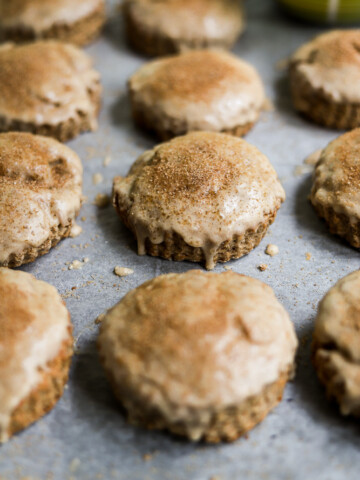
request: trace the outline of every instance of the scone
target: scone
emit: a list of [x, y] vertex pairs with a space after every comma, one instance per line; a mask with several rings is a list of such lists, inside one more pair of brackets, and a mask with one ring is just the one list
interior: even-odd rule
[[258, 280], [231, 272], [216, 274], [193, 270], [186, 273], [162, 275], [147, 282], [129, 293], [116, 305], [106, 313], [98, 339], [100, 358], [117, 397], [127, 411], [130, 423], [153, 429], [166, 429], [195, 441], [203, 439], [207, 442], [234, 441], [261, 421], [280, 402], [285, 385], [294, 370], [294, 359], [297, 342], [293, 326], [286, 311], [277, 300], [271, 288]]
[[202, 130], [213, 131], [222, 131], [241, 136], [248, 132], [257, 120], [265, 102], [264, 87], [258, 74], [252, 66], [231, 54], [217, 50], [200, 50], [152, 61], [142, 67], [132, 76], [128, 82], [134, 120], [141, 127], [154, 132], [163, 140], [192, 131]]
[[69, 140], [84, 131], [97, 129], [97, 116], [100, 106], [101, 87], [99, 74], [92, 67], [92, 61], [89, 56], [73, 45], [51, 41], [47, 42], [43, 41], [21, 46], [16, 46], [12, 44], [4, 44], [0, 48], [0, 131], [26, 131], [54, 137], [61, 141]]
[[244, 14], [240, 1], [226, 0], [124, 0], [123, 9], [127, 36], [130, 43], [136, 50], [147, 55], [157, 56], [169, 54], [191, 49], [206, 48], [210, 47], [229, 48], [233, 45], [244, 28]]
[[56, 289], [47, 283], [37, 280], [29, 273], [0, 268], [0, 415], [0, 443], [7, 441], [10, 436], [34, 422], [52, 409], [62, 394], [67, 379], [73, 348], [72, 330], [69, 313]]
[[292, 94], [294, 105], [297, 110], [317, 123], [329, 127], [339, 129], [350, 129], [360, 126], [360, 30], [337, 30], [320, 35], [297, 50], [290, 60], [290, 77]]
[[195, 132], [160, 145], [140, 156], [131, 168], [127, 177], [115, 177], [113, 188], [113, 203], [123, 222], [136, 236], [139, 255], [148, 254], [174, 260], [186, 260], [205, 263], [207, 269], [212, 269], [217, 262], [223, 262], [243, 256], [257, 246], [276, 217], [277, 211], [285, 198], [285, 193], [269, 160], [257, 149], [243, 140], [226, 134], [207, 132]]
[[0, 133], [0, 266], [16, 267], [34, 260], [39, 256], [46, 253], [64, 237], [68, 236], [81, 204], [82, 182], [82, 167], [80, 159], [72, 150], [53, 139], [20, 132]]
[[76, 44], [80, 46], [87, 44], [98, 36], [105, 21], [105, 0], [0, 0], [0, 39], [18, 42], [30, 41], [42, 39], [55, 39]]
[[360, 248], [360, 165], [359, 161], [360, 155], [360, 129], [356, 129], [339, 137], [333, 141], [323, 150], [319, 160], [315, 167], [313, 183], [310, 199], [318, 215], [326, 220], [331, 232], [345, 238], [353, 247]]
[[320, 380], [325, 385], [328, 396], [335, 399], [339, 404], [342, 414], [360, 416], [360, 271], [355, 271], [338, 281], [334, 287], [330, 289], [321, 302], [318, 310], [313, 337], [313, 362]]

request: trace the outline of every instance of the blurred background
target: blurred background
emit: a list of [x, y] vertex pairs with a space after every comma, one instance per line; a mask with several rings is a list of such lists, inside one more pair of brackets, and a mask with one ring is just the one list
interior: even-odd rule
[[298, 17], [302, 19], [314, 22], [337, 23], [354, 23], [360, 20], [360, 0], [278, 0], [278, 2], [283, 9], [290, 14]]

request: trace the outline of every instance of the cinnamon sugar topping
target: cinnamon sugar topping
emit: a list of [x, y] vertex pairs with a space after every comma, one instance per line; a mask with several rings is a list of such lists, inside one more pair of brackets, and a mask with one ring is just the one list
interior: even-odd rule
[[162, 242], [167, 234], [174, 232], [180, 235], [188, 245], [202, 248], [205, 254], [207, 268], [214, 268], [214, 253], [221, 243], [237, 235], [243, 235], [249, 229], [256, 229], [266, 215], [277, 210], [285, 197], [284, 192], [270, 163], [257, 149], [243, 140], [228, 135], [205, 132], [199, 132], [180, 137], [144, 153], [134, 164], [126, 178], [118, 177], [114, 179], [114, 202], [119, 210], [125, 213], [130, 227], [137, 235], [139, 255], [145, 253], [144, 245], [147, 238], [156, 244]]

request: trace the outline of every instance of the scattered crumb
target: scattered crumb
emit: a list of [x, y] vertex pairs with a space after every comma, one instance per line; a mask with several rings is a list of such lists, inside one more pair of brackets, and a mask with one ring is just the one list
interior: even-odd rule
[[82, 231], [82, 227], [77, 224], [75, 221], [74, 224], [72, 226], [70, 233], [70, 237], [73, 238], [74, 238], [80, 235]]
[[260, 264], [258, 267], [259, 270], [262, 271], [263, 271], [267, 270], [268, 266], [267, 264]]
[[297, 176], [301, 176], [305, 174], [311, 173], [313, 170], [313, 166], [307, 165], [299, 165], [301, 166], [296, 166], [294, 170], [294, 175]]
[[71, 472], [75, 472], [79, 467], [81, 463], [81, 462], [78, 458], [74, 458], [71, 462], [69, 466], [70, 473]]
[[211, 476], [209, 480], [221, 480], [221, 477], [219, 476]]
[[263, 110], [267, 112], [271, 112], [275, 110], [274, 104], [273, 103], [271, 99], [267, 98], [266, 98], [263, 104]]
[[104, 158], [103, 165], [104, 167], [108, 166], [111, 162], [112, 159], [110, 155], [106, 155], [105, 160]]
[[71, 270], [78, 270], [82, 268], [84, 264], [88, 263], [90, 258], [86, 257], [81, 261], [77, 260], [75, 260], [69, 264], [68, 269]]
[[104, 312], [103, 314], [102, 312], [95, 320], [95, 324], [100, 324], [103, 320], [105, 316]]
[[306, 260], [310, 261], [308, 260], [310, 260], [312, 256], [311, 253], [307, 252], [306, 252], [305, 256]]
[[130, 275], [134, 273], [134, 270], [133, 270], [129, 268], [117, 266], [114, 268], [114, 272], [117, 276], [122, 277], [124, 277]]
[[152, 454], [148, 453], [143, 455], [143, 459], [144, 461], [148, 461], [152, 459], [153, 455], [152, 457]]
[[85, 222], [87, 218], [85, 217], [87, 216], [82, 216], [81, 219], [81, 221]]
[[304, 161], [304, 164], [314, 166], [318, 161], [320, 157], [323, 150], [322, 149], [318, 149], [307, 157], [306, 158]]
[[100, 173], [95, 173], [92, 178], [93, 184], [94, 185], [96, 185], [102, 182], [103, 180], [103, 175]]
[[265, 252], [267, 255], [274, 256], [278, 254], [279, 253], [279, 249], [277, 245], [272, 244], [268, 244], [266, 248]]
[[281, 71], [282, 71], [288, 68], [289, 62], [289, 58], [285, 58], [280, 60], [275, 64], [275, 66], [276, 70]]
[[229, 266], [225, 265], [224, 268], [225, 270], [230, 271], [233, 269]]
[[95, 198], [95, 203], [98, 208], [104, 208], [109, 205], [110, 201], [110, 197], [108, 195], [104, 194], [98, 193]]

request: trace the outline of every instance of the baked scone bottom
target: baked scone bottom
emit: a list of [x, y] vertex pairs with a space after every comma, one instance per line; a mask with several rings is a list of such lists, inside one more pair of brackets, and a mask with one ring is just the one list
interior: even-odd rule
[[73, 351], [73, 339], [69, 331], [69, 338], [64, 341], [57, 356], [44, 367], [40, 369], [40, 378], [38, 383], [32, 390], [15, 408], [11, 414], [7, 431], [0, 439], [0, 443], [5, 441], [13, 435], [27, 427], [47, 413], [52, 409], [63, 394], [64, 388], [67, 382], [70, 364]]
[[360, 418], [360, 365], [350, 360], [340, 351], [322, 346], [314, 343], [313, 350], [313, 363], [316, 369], [319, 379], [325, 387], [327, 394], [330, 399], [335, 399], [339, 405], [342, 415], [353, 415]]
[[11, 41], [19, 43], [45, 39], [53, 39], [74, 44], [80, 46], [84, 46], [96, 39], [99, 34], [105, 22], [105, 7], [104, 3], [100, 1], [98, 7], [83, 17], [71, 23], [67, 23], [63, 20], [54, 22], [51, 26], [36, 28], [33, 26], [20, 24], [16, 25], [14, 22], [10, 25], [0, 23], [0, 38], [4, 41]]
[[320, 125], [340, 130], [350, 130], [360, 126], [360, 103], [352, 102], [338, 102], [328, 98], [321, 89], [316, 89], [310, 85], [302, 75], [297, 72], [294, 66], [290, 70], [291, 91], [294, 105], [297, 110], [306, 117]]
[[264, 220], [255, 227], [247, 230], [242, 234], [235, 234], [231, 239], [223, 241], [218, 244], [210, 240], [200, 247], [195, 247], [187, 243], [181, 235], [174, 231], [163, 231], [161, 235], [162, 241], [156, 244], [150, 240], [151, 233], [147, 226], [140, 227], [136, 228], [129, 220], [129, 216], [127, 210], [122, 208], [120, 198], [115, 194], [113, 201], [115, 207], [122, 221], [133, 233], [137, 239], [138, 251], [138, 255], [146, 255], [157, 256], [168, 260], [181, 261], [187, 261], [204, 263], [207, 269], [211, 270], [215, 267], [216, 263], [226, 262], [232, 259], [240, 258], [247, 254], [259, 244], [265, 235], [269, 227], [274, 221], [280, 205], [272, 212], [264, 215]]
[[187, 437], [192, 441], [204, 441], [208, 443], [233, 442], [253, 428], [259, 423], [281, 402], [285, 385], [294, 376], [294, 366], [292, 365], [285, 371], [280, 373], [278, 379], [272, 383], [265, 386], [261, 392], [246, 399], [240, 404], [227, 407], [221, 410], [214, 410], [192, 411], [192, 420], [182, 421], [171, 423], [168, 418], [164, 417], [160, 411], [154, 410], [147, 411], [142, 401], [139, 405], [134, 401], [130, 400], [131, 395], [124, 395], [124, 390], [120, 389], [110, 370], [106, 370], [107, 376], [119, 401], [127, 411], [128, 422], [134, 425], [152, 430], [167, 430], [174, 434]]
[[[132, 7], [131, 2], [128, 1], [124, 3], [123, 13], [124, 12], [126, 32], [127, 38], [131, 46], [136, 50], [150, 56], [161, 56], [195, 49], [212, 48], [217, 48], [230, 49], [244, 29], [244, 23], [243, 14], [238, 5], [230, 22], [227, 22], [227, 28], [223, 28], [222, 34], [212, 35], [207, 35], [203, 32], [196, 30], [190, 35], [182, 35], [178, 33], [174, 35], [174, 31], [170, 34], [163, 31], [159, 28], [153, 28], [143, 22], [137, 13], [134, 12], [138, 9]], [[212, 23], [217, 23], [211, 17]]]
[[[158, 138], [162, 141], [166, 141], [171, 139], [175, 136], [183, 135], [190, 132], [196, 131], [184, 124], [178, 125], [175, 128], [176, 121], [174, 120], [172, 127], [167, 128], [152, 118], [142, 109], [137, 109], [134, 102], [132, 112], [135, 124], [141, 129], [143, 129], [151, 133], [155, 133]], [[245, 136], [254, 126], [257, 120], [239, 125], [221, 130], [222, 133], [224, 133], [240, 137]]]

